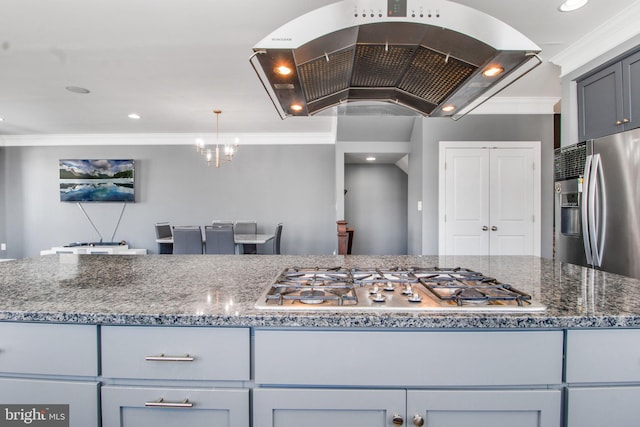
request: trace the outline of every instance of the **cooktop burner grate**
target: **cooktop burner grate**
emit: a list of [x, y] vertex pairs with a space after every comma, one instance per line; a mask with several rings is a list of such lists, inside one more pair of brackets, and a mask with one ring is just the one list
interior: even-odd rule
[[532, 300], [530, 295], [495, 279], [466, 268], [414, 267], [369, 268], [317, 267], [291, 267], [282, 271], [264, 293], [256, 304], [256, 308], [265, 309], [298, 310], [338, 310], [351, 309], [355, 310], [402, 311], [485, 311], [489, 312], [544, 311], [544, 306]]

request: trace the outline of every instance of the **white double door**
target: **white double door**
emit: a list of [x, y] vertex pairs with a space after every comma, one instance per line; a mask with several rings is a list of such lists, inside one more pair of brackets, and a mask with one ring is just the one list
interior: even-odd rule
[[536, 156], [539, 163], [539, 148], [525, 146], [521, 147], [507, 143], [505, 147], [496, 146], [482, 147], [445, 147], [444, 162], [444, 189], [441, 182], [441, 207], [445, 207], [441, 215], [440, 254], [445, 255], [539, 255], [539, 227], [537, 210], [539, 210], [539, 178], [536, 185]]

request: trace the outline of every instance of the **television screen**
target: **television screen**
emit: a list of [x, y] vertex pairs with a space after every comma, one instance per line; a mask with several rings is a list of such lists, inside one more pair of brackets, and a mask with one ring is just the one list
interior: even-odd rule
[[59, 178], [60, 200], [64, 202], [134, 202], [134, 160], [104, 159], [64, 159], [59, 161]]

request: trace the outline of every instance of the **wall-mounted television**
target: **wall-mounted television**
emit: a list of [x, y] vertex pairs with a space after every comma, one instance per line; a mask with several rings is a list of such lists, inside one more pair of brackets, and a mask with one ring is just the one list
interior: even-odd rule
[[134, 167], [134, 160], [130, 159], [60, 159], [59, 164], [59, 181], [60, 201], [65, 202], [135, 202]]

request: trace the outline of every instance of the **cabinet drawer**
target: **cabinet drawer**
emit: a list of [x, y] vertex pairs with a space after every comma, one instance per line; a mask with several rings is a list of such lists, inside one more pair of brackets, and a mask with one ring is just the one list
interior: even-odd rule
[[634, 329], [611, 329], [607, 330], [572, 330], [567, 333], [567, 382], [571, 383], [586, 382], [635, 382], [640, 381], [640, 330]]
[[600, 427], [604, 426], [627, 427], [637, 427], [640, 419], [640, 407], [638, 403], [640, 399], [640, 387], [609, 387], [587, 388], [570, 388], [568, 390], [567, 411], [568, 427]]
[[[12, 379], [0, 379], [0, 402], [4, 405], [28, 405], [32, 404], [43, 405], [51, 405], [58, 404], [69, 405], [69, 427], [86, 427], [97, 426], [99, 421], [98, 408], [98, 382], [92, 382]], [[38, 425], [35, 421], [32, 425]]]
[[259, 330], [255, 333], [255, 379], [258, 384], [401, 386], [521, 385], [560, 384], [562, 380], [563, 335], [560, 331], [482, 332], [449, 331], [443, 332], [331, 331], [309, 331]]
[[97, 327], [90, 325], [72, 325], [33, 323], [14, 323], [6, 322], [0, 324], [0, 373], [15, 373], [84, 376], [96, 376], [98, 372], [98, 350]]
[[249, 390], [219, 389], [159, 388], [104, 386], [102, 390], [102, 427], [170, 426], [249, 427]]
[[149, 327], [110, 326], [102, 328], [102, 373], [104, 377], [119, 378], [171, 379], [204, 380], [222, 380], [237, 381], [248, 380], [250, 376], [250, 341], [249, 328]]

